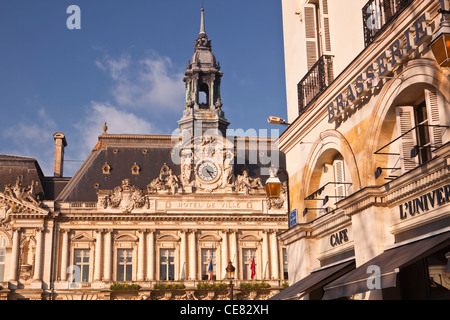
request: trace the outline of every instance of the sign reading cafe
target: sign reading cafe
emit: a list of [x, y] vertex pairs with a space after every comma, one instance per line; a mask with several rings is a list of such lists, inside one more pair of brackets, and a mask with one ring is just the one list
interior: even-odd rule
[[379, 78], [387, 75], [406, 60], [412, 52], [425, 42], [430, 40], [432, 36], [432, 32], [431, 28], [428, 24], [431, 19], [429, 13], [423, 13], [404, 33], [405, 41], [401, 38], [396, 39], [388, 48], [388, 49], [379, 55], [377, 59], [373, 62], [357, 77], [355, 81], [347, 86], [347, 88], [328, 104], [328, 120], [330, 124], [343, 115], [346, 110], [347, 110], [359, 100], [372, 88], [378, 85]]
[[403, 220], [407, 219], [409, 214], [409, 216], [413, 217], [416, 215], [433, 209], [443, 205], [450, 202], [450, 185], [447, 185], [407, 202], [399, 206], [400, 212], [400, 219]]

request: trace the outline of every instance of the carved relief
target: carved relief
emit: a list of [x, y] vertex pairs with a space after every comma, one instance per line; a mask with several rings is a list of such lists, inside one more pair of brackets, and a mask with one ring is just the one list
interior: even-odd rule
[[176, 194], [182, 188], [179, 177], [173, 174], [172, 170], [165, 163], [161, 169], [159, 177], [155, 178], [147, 187], [148, 194], [157, 193], [161, 191], [166, 192], [173, 194]]
[[99, 197], [99, 205], [105, 209], [109, 207], [117, 209], [121, 209], [123, 213], [130, 213], [133, 209], [138, 208], [144, 207], [146, 200], [143, 192], [136, 187], [131, 185], [131, 181], [128, 179], [124, 179], [121, 186], [117, 186], [112, 192], [112, 194], [103, 197]]
[[18, 177], [14, 186], [9, 185], [11, 184], [6, 185], [4, 192], [4, 195], [8, 196], [20, 202], [30, 203], [31, 204], [37, 207], [41, 206], [40, 205], [40, 200], [35, 198], [34, 191], [34, 187], [35, 183], [33, 180], [30, 186], [26, 187], [22, 186], [22, 179]]
[[236, 190], [240, 192], [244, 192], [245, 194], [249, 194], [250, 190], [263, 190], [264, 188], [260, 178], [251, 178], [249, 175], [248, 169], [244, 167], [242, 174], [237, 176], [235, 184]]
[[287, 208], [287, 182], [283, 182], [281, 188], [281, 190], [280, 197], [276, 198], [271, 198], [267, 200], [268, 209], [280, 209]]

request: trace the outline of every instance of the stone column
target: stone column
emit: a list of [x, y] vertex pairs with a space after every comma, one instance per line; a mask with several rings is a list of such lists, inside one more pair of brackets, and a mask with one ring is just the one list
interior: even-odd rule
[[145, 251], [145, 230], [139, 230], [138, 232], [139, 236], [138, 251], [138, 260], [137, 279], [139, 281], [144, 281], [145, 279]]
[[10, 281], [17, 281], [18, 273], [18, 262], [19, 254], [20, 228], [13, 228], [13, 236], [12, 247], [10, 268]]
[[103, 245], [102, 243], [103, 237], [102, 239], [103, 234], [103, 230], [96, 230], [97, 234], [96, 244], [95, 251], [95, 256], [94, 277], [94, 281], [101, 281], [102, 279], [102, 274], [101, 270], [102, 262], [102, 249]]
[[190, 230], [189, 237], [189, 276], [190, 280], [197, 280], [197, 249], [196, 234], [196, 230]]
[[262, 267], [263, 275], [263, 279], [270, 279], [270, 262], [269, 243], [269, 238], [268, 240], [269, 234], [268, 236], [269, 231], [264, 229], [263, 234], [263, 256], [262, 263], [263, 263]]
[[220, 278], [225, 279], [226, 277], [226, 272], [225, 270], [228, 265], [228, 263], [230, 259], [228, 253], [228, 234], [229, 230], [222, 230], [222, 265], [219, 272], [218, 273], [218, 279], [222, 273], [223, 276]]
[[154, 234], [155, 230], [149, 230], [148, 237], [147, 242], [148, 240], [147, 253], [147, 277], [150, 281], [155, 279], [155, 257], [154, 238]]
[[271, 249], [271, 260], [272, 279], [276, 280], [280, 279], [280, 272], [279, 265], [280, 267], [279, 252], [279, 248], [277, 236], [276, 237], [276, 232], [272, 232], [270, 235]]
[[187, 232], [186, 230], [182, 230], [180, 231], [181, 235], [180, 252], [180, 280], [182, 280], [186, 279], [187, 275], [186, 270], [187, 272]]
[[235, 278], [238, 279], [240, 278], [239, 274], [240, 270], [239, 265], [239, 250], [237, 237], [237, 233], [236, 231], [232, 231], [230, 235], [230, 259], [232, 263], [235, 268]]
[[62, 236], [62, 244], [61, 261], [60, 280], [63, 281], [67, 281], [67, 274], [69, 255], [69, 230], [63, 230], [65, 229], [61, 230]]
[[113, 230], [106, 230], [105, 239], [104, 263], [104, 280], [107, 281], [111, 281], [112, 279], [112, 249], [112, 234]]
[[36, 281], [41, 281], [42, 277], [42, 269], [43, 253], [42, 246], [43, 248], [44, 228], [37, 228], [36, 231], [36, 245], [35, 264], [33, 280]]

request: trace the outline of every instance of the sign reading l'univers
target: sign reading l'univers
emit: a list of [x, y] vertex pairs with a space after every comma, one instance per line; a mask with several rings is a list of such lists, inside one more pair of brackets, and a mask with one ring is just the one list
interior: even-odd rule
[[414, 216], [441, 206], [445, 204], [450, 203], [450, 184], [413, 199], [399, 206], [400, 212], [400, 219], [404, 220], [408, 218], [408, 216], [414, 217]]

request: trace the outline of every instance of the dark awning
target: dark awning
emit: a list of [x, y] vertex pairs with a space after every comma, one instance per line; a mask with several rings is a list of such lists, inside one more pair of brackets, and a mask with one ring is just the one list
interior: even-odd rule
[[367, 269], [371, 266], [376, 266], [380, 268], [381, 278], [380, 280], [381, 288], [395, 287], [397, 283], [397, 274], [401, 268], [405, 267], [425, 257], [433, 252], [441, 249], [450, 244], [450, 232], [446, 232], [430, 237], [387, 250], [378, 256], [359, 267], [351, 271], [334, 281], [325, 286], [325, 293], [323, 299], [327, 300], [350, 296], [355, 294], [369, 291], [368, 284], [368, 279], [372, 284], [374, 273]]
[[319, 270], [313, 272], [308, 276], [289, 287], [285, 289], [278, 294], [270, 298], [269, 300], [299, 300], [300, 296], [299, 295], [303, 292], [307, 293], [332, 281], [347, 272], [355, 268], [355, 262], [352, 258], [352, 260], [337, 264], [327, 268], [323, 268]]

